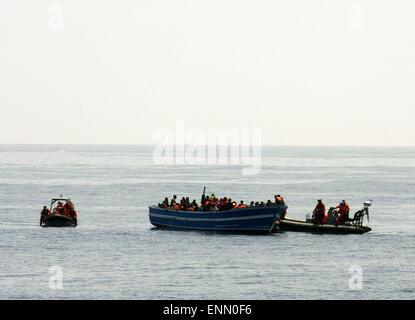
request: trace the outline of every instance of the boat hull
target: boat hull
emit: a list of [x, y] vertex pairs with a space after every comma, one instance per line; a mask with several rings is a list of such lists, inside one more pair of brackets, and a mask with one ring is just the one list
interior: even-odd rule
[[364, 226], [343, 225], [325, 224], [319, 224], [297, 220], [289, 219], [282, 219], [280, 222], [280, 230], [283, 231], [312, 232], [310, 233], [318, 233], [349, 234], [362, 234], [371, 231], [371, 228]]
[[180, 211], [164, 209], [153, 206], [149, 206], [149, 218], [151, 223], [155, 226], [159, 227], [180, 229], [203, 230], [226, 232], [258, 233], [265, 234], [277, 231], [281, 214], [286, 210], [286, 206], [253, 207], [239, 208], [223, 211]]
[[51, 215], [44, 218], [42, 227], [76, 227], [76, 223], [74, 219], [70, 217], [62, 215], [56, 214], [55, 215]]

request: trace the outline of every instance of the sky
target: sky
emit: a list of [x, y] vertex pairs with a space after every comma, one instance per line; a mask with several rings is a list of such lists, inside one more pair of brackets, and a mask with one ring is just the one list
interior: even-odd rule
[[195, 129], [206, 130], [231, 128], [260, 131], [263, 145], [415, 146], [415, 18], [415, 2], [410, 0], [326, 0], [182, 0], [124, 1], [106, 0], [1, 0], [0, 5], [0, 144], [154, 144], [156, 132], [167, 129], [174, 132], [177, 123], [184, 123], [186, 130]]

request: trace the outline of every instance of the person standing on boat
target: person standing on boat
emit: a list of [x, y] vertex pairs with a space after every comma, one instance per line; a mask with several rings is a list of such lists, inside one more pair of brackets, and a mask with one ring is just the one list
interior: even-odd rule
[[175, 195], [173, 195], [173, 197], [170, 202], [170, 206], [173, 207], [176, 203], [177, 196]]
[[209, 199], [210, 206], [210, 210], [214, 210], [216, 206], [217, 202], [217, 200], [214, 194], [212, 192], [212, 194]]
[[[274, 196], [275, 202], [274, 204], [277, 205], [281, 205], [285, 206], [285, 202], [283, 198], [278, 194]], [[287, 211], [285, 210], [281, 216], [281, 219], [284, 219], [286, 215]]]
[[276, 195], [274, 196], [275, 202], [274, 204], [277, 205], [284, 205], [284, 202], [282, 197], [278, 194], [279, 195]]
[[344, 199], [338, 206], [336, 208], [339, 215], [337, 219], [336, 220], [336, 225], [341, 224], [345, 224], [349, 216], [350, 207], [349, 206]]
[[48, 210], [46, 206], [44, 206], [42, 211], [41, 212], [40, 222], [40, 226], [42, 226], [44, 218], [46, 218], [51, 213], [50, 210]]
[[350, 207], [349, 206], [344, 199], [343, 201], [342, 199], [342, 202], [344, 205], [346, 209], [345, 208], [346, 212], [346, 220], [350, 219], [349, 218]]
[[339, 215], [336, 221], [336, 225], [339, 224], [343, 224], [347, 221], [349, 214], [350, 208], [344, 199], [342, 202], [340, 202], [339, 206], [336, 207], [337, 210], [338, 208], [338, 213]]
[[71, 214], [71, 208], [72, 206], [73, 208], [73, 204], [71, 207], [71, 204], [72, 203], [66, 202], [64, 206], [63, 207], [63, 208], [65, 215], [69, 217]]
[[322, 223], [324, 222], [325, 214], [325, 204], [321, 201], [323, 200], [319, 199], [317, 204], [313, 212], [315, 218], [315, 222], [318, 223]]

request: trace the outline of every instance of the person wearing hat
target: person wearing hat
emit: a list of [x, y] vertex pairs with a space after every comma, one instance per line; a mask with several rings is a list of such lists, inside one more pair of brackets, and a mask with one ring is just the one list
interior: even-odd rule
[[316, 200], [318, 201], [316, 206], [313, 212], [316, 224], [317, 223], [322, 223], [324, 222], [325, 214], [325, 205], [322, 201], [321, 199]]
[[336, 221], [336, 225], [339, 224], [344, 224], [347, 220], [349, 218], [349, 214], [350, 208], [348, 204], [347, 204], [345, 200], [342, 200], [342, 202], [340, 202], [339, 206], [336, 207], [337, 210], [338, 208], [338, 213], [339, 215]]

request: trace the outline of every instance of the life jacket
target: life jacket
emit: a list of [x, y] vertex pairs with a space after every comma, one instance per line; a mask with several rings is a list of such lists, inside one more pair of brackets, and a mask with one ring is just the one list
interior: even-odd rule
[[350, 212], [350, 208], [348, 204], [346, 202], [344, 205], [346, 213], [348, 214]]
[[50, 210], [46, 209], [43, 209], [41, 212], [41, 216], [44, 217], [49, 215], [50, 214]]
[[341, 216], [347, 213], [348, 212], [348, 208], [344, 205], [340, 206], [340, 205], [336, 207], [338, 210], [339, 215]]
[[318, 203], [315, 208], [314, 211], [315, 212], [320, 214], [324, 214], [325, 212], [325, 207], [324, 203], [321, 203], [321, 205]]
[[66, 216], [70, 216], [71, 210], [71, 208], [69, 204], [65, 204], [63, 207], [64, 211]]
[[179, 210], [180, 208], [178, 204], [176, 204], [173, 206], [174, 210]]
[[283, 203], [283, 201], [281, 197], [277, 197], [276, 200], [276, 204], [278, 205]]

